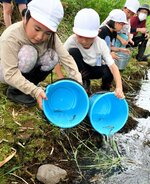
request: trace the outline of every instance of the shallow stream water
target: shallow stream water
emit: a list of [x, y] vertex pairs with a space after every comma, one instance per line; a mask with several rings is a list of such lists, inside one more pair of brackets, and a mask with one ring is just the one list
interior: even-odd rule
[[[117, 141], [118, 147], [118, 149], [121, 155], [121, 162], [122, 166], [124, 169], [124, 171], [120, 173], [121, 174], [116, 173], [112, 176], [108, 178], [103, 182], [106, 184], [150, 184], [150, 117], [149, 117], [145, 119], [144, 118], [140, 118], [136, 119], [138, 122], [136, 129], [132, 130], [128, 133], [124, 134], [120, 133], [114, 134], [116, 135], [112, 138], [116, 141]], [[140, 92], [139, 93], [136, 97], [136, 105], [150, 111], [150, 69], [148, 72], [148, 80], [143, 80]], [[101, 184], [100, 180], [97, 184]]]

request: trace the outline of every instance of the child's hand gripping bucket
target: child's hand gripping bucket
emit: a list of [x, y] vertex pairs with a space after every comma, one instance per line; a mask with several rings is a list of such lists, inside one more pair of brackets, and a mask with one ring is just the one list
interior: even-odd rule
[[94, 129], [101, 134], [106, 134], [104, 135], [110, 136], [119, 131], [125, 124], [128, 118], [128, 105], [125, 99], [120, 99], [115, 96], [113, 92], [109, 92], [105, 93], [97, 93], [93, 94], [90, 98], [90, 102], [89, 115], [90, 121]]
[[60, 127], [63, 128], [70, 128], [75, 126], [81, 122], [84, 119], [88, 112], [89, 106], [89, 99], [87, 94], [83, 87], [77, 82], [73, 80], [65, 79], [61, 80], [59, 80], [47, 86], [46, 91], [46, 93], [48, 100], [43, 100], [43, 109], [44, 113], [49, 121], [55, 125]]

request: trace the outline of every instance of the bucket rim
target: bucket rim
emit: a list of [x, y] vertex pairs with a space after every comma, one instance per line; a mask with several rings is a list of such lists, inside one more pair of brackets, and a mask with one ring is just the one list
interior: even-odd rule
[[[66, 123], [68, 125], [64, 126], [63, 126], [65, 123], [57, 123], [54, 119], [53, 115], [50, 116], [50, 112], [48, 112], [48, 110], [52, 112], [54, 110], [49, 108], [48, 104], [44, 98], [42, 102], [43, 107], [43, 111], [48, 121], [54, 125], [61, 128], [71, 128], [77, 125], [82, 122], [88, 113], [89, 107], [89, 99], [87, 94], [85, 90], [82, 85], [78, 82], [74, 80], [66, 79], [60, 79], [62, 80], [58, 80], [51, 84], [47, 85], [46, 90], [46, 95], [48, 95], [48, 93], [52, 93], [49, 91], [51, 90], [52, 92], [53, 88], [57, 90], [57, 88], [62, 86], [63, 87], [65, 83], [68, 84], [72, 84], [72, 86], [67, 86], [67, 85], [63, 88], [67, 88], [68, 91], [69, 89], [71, 93], [74, 90], [76, 95], [74, 98], [77, 98], [78, 94], [79, 93], [83, 93], [79, 95], [82, 95], [84, 98], [84, 100], [85, 106], [81, 117], [81, 113], [80, 116], [77, 118], [80, 119], [76, 122], [73, 122], [73, 124]], [[75, 103], [75, 109], [79, 108], [77, 103], [76, 105]], [[67, 113], [67, 110], [64, 110], [64, 115], [66, 111]], [[67, 98], [67, 96], [63, 98]], [[77, 112], [77, 114], [79, 113], [81, 112]], [[73, 89], [77, 89], [75, 90]], [[61, 98], [61, 95], [60, 96]]]
[[[119, 124], [121, 125], [117, 127], [118, 130], [113, 131], [115, 132], [111, 131], [113, 132], [109, 134], [109, 135], [98, 130], [93, 121], [93, 119], [92, 114], [91, 116], [94, 107], [97, 102], [103, 97], [107, 95], [115, 95], [115, 92], [108, 92], [106, 93], [105, 93], [101, 95], [98, 96], [100, 97], [96, 97], [98, 98], [92, 103], [92, 106], [90, 106], [88, 116], [89, 114], [89, 118], [91, 123], [93, 127], [98, 133], [108, 136], [114, 135], [116, 133], [126, 124], [129, 114], [129, 107], [127, 102], [125, 98], [124, 99], [120, 99], [118, 100], [122, 100], [125, 106], [126, 112], [127, 112], [124, 117], [124, 120], [122, 124]], [[91, 96], [92, 98], [95, 94], [102, 94], [100, 93], [95, 93]]]

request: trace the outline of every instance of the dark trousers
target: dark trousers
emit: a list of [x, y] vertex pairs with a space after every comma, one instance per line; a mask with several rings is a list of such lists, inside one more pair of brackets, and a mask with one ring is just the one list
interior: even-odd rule
[[48, 71], [41, 71], [41, 66], [37, 65], [28, 73], [22, 73], [23, 76], [28, 80], [36, 85], [40, 82], [44, 80], [51, 72], [52, 74], [52, 70]]
[[[149, 39], [145, 39], [147, 38], [143, 35], [139, 36], [136, 36], [132, 38], [132, 39], [134, 43], [135, 44], [131, 46], [134, 47], [138, 47], [138, 50], [137, 59], [142, 59], [144, 55], [145, 49], [146, 51], [146, 47], [148, 40]], [[127, 47], [129, 47], [128, 45]]]
[[80, 49], [75, 48], [71, 48], [70, 50], [69, 48], [69, 53], [71, 54], [74, 59], [82, 76], [82, 80], [84, 81], [92, 79], [98, 79], [102, 78], [102, 86], [106, 87], [106, 89], [109, 88], [110, 85], [113, 79], [113, 76], [108, 66], [107, 65], [95, 66], [91, 66], [84, 62], [83, 59], [83, 58], [79, 50]]
[[[9, 86], [6, 92], [7, 97], [13, 101], [17, 103], [24, 104], [31, 107], [32, 106], [34, 106], [36, 104], [36, 100], [32, 97], [29, 95], [27, 95], [20, 91], [20, 90], [15, 88], [11, 86]], [[23, 76], [28, 80], [36, 85], [40, 82], [44, 80], [48, 75], [48, 74], [52, 72], [50, 71], [41, 71], [40, 68], [42, 66], [36, 66], [28, 73], [22, 73]]]

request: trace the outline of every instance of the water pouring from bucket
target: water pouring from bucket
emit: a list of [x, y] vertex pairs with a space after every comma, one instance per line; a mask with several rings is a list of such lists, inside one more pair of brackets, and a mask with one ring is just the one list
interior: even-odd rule
[[48, 100], [43, 100], [43, 110], [45, 115], [50, 122], [59, 127], [64, 128], [71, 128], [77, 125], [84, 119], [88, 112], [89, 106], [89, 99], [87, 94], [84, 88], [77, 82], [73, 80], [67, 79], [62, 79], [64, 80], [59, 80], [47, 86], [46, 90], [46, 94], [48, 98]]
[[97, 93], [93, 94], [90, 98], [90, 106], [88, 116], [89, 114], [90, 121], [94, 129], [101, 134], [103, 134], [107, 136], [110, 136], [119, 131], [125, 124], [128, 118], [128, 105], [125, 99], [119, 99], [115, 96], [114, 92], [108, 92], [106, 93]]

